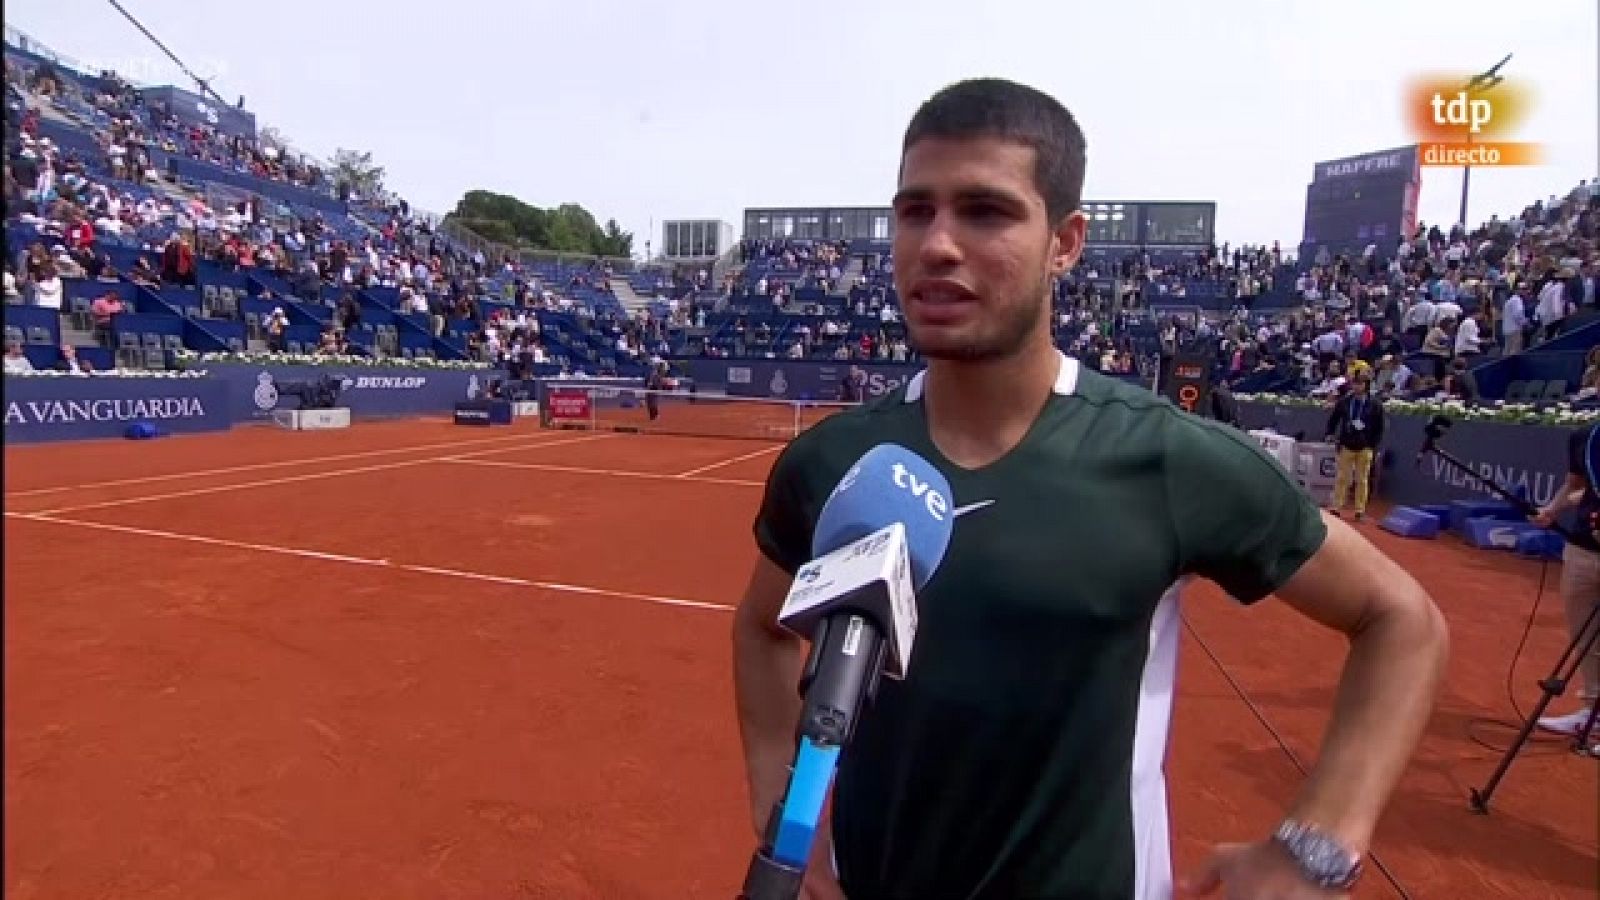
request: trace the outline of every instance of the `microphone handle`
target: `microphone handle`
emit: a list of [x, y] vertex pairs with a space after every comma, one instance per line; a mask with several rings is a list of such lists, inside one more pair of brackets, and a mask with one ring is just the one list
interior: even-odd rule
[[783, 811], [783, 803], [775, 805], [769, 817], [766, 834], [761, 847], [752, 855], [743, 884], [736, 900], [797, 900], [803, 885], [805, 874], [805, 869], [788, 865], [774, 859], [772, 852]]
[[[762, 844], [752, 856], [737, 900], [796, 900], [805, 877], [805, 862], [784, 861], [807, 859], [821, 808], [821, 791], [832, 775], [833, 759], [853, 733], [861, 710], [875, 695], [888, 650], [884, 632], [869, 616], [849, 609], [832, 613], [817, 623], [799, 687], [803, 702], [797, 730], [797, 755], [786, 797], [772, 809]], [[786, 829], [786, 814], [793, 819]], [[803, 850], [795, 842], [807, 844]]]
[[854, 732], [862, 708], [875, 696], [880, 676], [886, 663], [887, 647], [884, 630], [870, 617], [858, 611], [848, 609], [834, 612], [818, 622], [799, 687], [803, 700], [796, 738], [843, 748]]

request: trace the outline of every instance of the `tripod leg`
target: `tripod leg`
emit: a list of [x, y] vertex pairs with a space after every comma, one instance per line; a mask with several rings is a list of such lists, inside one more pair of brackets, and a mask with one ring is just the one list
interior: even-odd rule
[[1573, 752], [1582, 755], [1600, 758], [1600, 742], [1592, 739], [1595, 727], [1600, 716], [1600, 698], [1593, 701], [1585, 724], [1574, 737]]
[[[1535, 728], [1544, 711], [1553, 700], [1564, 693], [1568, 682], [1578, 671], [1600, 636], [1600, 604], [1596, 604], [1557, 662], [1550, 677], [1539, 683], [1544, 693], [1523, 725], [1516, 739], [1507, 750], [1487, 783], [1481, 790], [1475, 788], [1470, 791], [1470, 806], [1479, 814], [1486, 814], [1492, 795]], [[1594, 725], [1594, 716], [1591, 712], [1589, 726]]]
[[[1600, 715], [1600, 696], [1590, 698], [1590, 709], [1583, 725], [1574, 736], [1572, 751], [1582, 755], [1600, 758], [1600, 742], [1591, 740]], [[1587, 631], [1586, 649], [1579, 655], [1580, 665], [1593, 651], [1594, 645], [1600, 638], [1600, 602], [1596, 602], [1585, 623], [1584, 627]]]

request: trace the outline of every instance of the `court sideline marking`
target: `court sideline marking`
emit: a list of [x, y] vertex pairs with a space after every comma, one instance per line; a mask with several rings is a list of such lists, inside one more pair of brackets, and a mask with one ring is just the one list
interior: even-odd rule
[[[396, 462], [367, 465], [335, 470], [302, 474], [269, 479], [172, 492], [168, 493], [83, 504], [36, 511], [33, 515], [48, 516], [172, 499], [342, 476], [367, 473], [428, 464], [440, 461], [440, 457], [425, 457]], [[536, 449], [610, 438], [610, 433], [558, 440], [487, 448], [453, 456], [463, 457], [516, 450]]]
[[545, 464], [462, 458], [458, 456], [439, 458], [437, 462], [476, 466], [510, 468], [584, 475], [590, 475], [694, 483], [717, 484], [751, 487], [763, 487], [765, 482], [752, 480], [723, 478], [711, 476], [677, 475], [662, 473], [591, 468], [553, 464]]
[[754, 458], [783, 449], [783, 445], [777, 445], [739, 455], [727, 460], [717, 462], [691, 469], [673, 477], [688, 478], [716, 469]]
[[40, 513], [22, 513], [6, 511], [5, 517], [52, 524], [72, 526], [132, 535], [279, 555], [472, 580], [572, 594], [609, 597], [646, 602], [663, 606], [730, 612], [734, 609], [731, 605], [554, 582], [411, 564], [290, 547], [233, 540], [61, 517]]
[[530, 435], [513, 435], [385, 449], [239, 465], [231, 467], [111, 480], [56, 487], [28, 489], [8, 492], [4, 495], [6, 500], [52, 493], [157, 482], [318, 463], [339, 461], [420, 451], [449, 449], [489, 443], [502, 443], [535, 436]]

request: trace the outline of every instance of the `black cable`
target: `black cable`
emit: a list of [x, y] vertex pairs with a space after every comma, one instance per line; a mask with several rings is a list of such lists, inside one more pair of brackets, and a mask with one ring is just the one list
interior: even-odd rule
[[[1474, 731], [1479, 727], [1494, 726], [1515, 732], [1520, 731], [1527, 718], [1516, 698], [1514, 688], [1517, 669], [1534, 625], [1545, 593], [1550, 566], [1550, 559], [1542, 558], [1536, 594], [1508, 669], [1504, 685], [1509, 703], [1516, 715], [1516, 722], [1487, 716], [1477, 716], [1468, 720], [1466, 728], [1467, 737], [1480, 746], [1497, 753], [1505, 753], [1510, 745], [1497, 745], [1478, 736]], [[1529, 735], [1528, 746], [1545, 745], [1555, 748], [1566, 745], [1568, 741], [1563, 737], [1555, 735], [1540, 735], [1537, 730]]]
[[[1180, 618], [1189, 634], [1201, 648], [1238, 697], [1242, 700], [1257, 720], [1268, 732], [1303, 778], [1309, 777], [1309, 771], [1278, 731], [1230, 673], [1189, 621], [1186, 615], [1180, 614]], [[1412, 896], [1374, 850], [1369, 848], [1367, 855], [1372, 867], [1379, 871], [1404, 900], [1412, 900]]]
[[203, 95], [208, 95], [225, 108], [229, 105], [210, 85], [209, 81], [201, 78], [190, 70], [186, 65], [141, 22], [116, 0], [108, 0], [109, 4], [119, 12], [159, 49], [186, 75], [194, 81]]

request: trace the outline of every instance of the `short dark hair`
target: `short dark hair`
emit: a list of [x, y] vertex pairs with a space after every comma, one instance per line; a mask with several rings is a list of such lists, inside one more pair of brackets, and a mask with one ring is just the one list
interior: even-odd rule
[[1074, 117], [1058, 100], [1036, 89], [997, 77], [965, 80], [943, 88], [922, 104], [908, 124], [902, 147], [902, 157], [916, 142], [925, 138], [954, 139], [988, 137], [1025, 143], [1036, 151], [1035, 186], [1045, 201], [1048, 216], [1053, 225], [1080, 206], [1086, 163], [1086, 140]]

